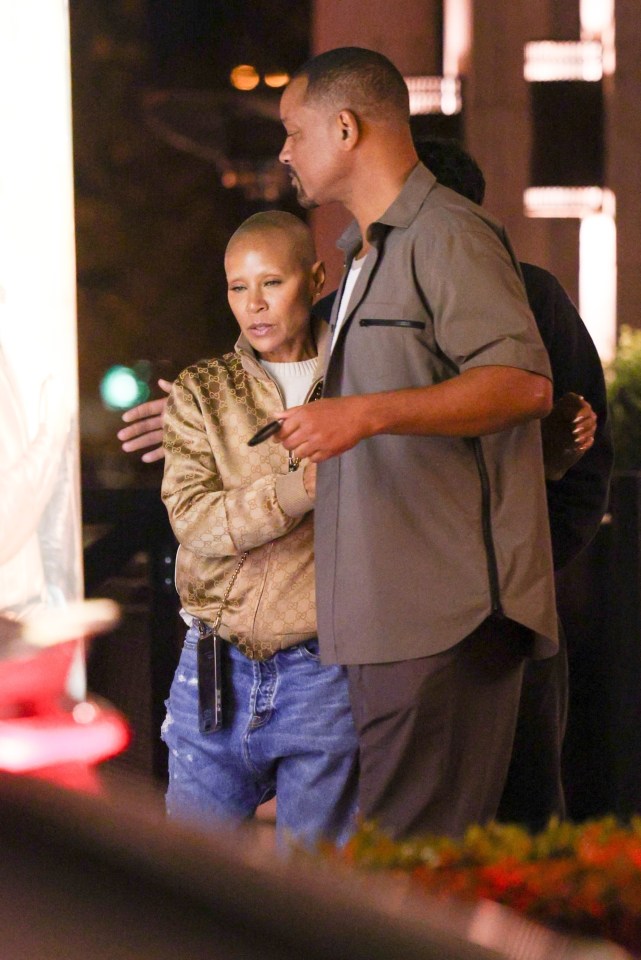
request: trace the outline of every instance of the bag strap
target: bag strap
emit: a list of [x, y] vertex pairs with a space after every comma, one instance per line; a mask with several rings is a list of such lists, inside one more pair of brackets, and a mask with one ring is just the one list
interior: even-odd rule
[[212, 629], [214, 634], [217, 634], [221, 623], [224, 606], [227, 601], [239, 573], [249, 553], [245, 552], [240, 558], [239, 562], [232, 575], [222, 598], [220, 606], [216, 616], [216, 619]]

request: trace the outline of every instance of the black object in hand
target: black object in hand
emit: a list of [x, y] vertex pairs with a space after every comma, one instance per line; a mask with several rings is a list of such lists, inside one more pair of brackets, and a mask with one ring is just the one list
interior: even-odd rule
[[275, 420], [268, 423], [261, 428], [252, 436], [248, 442], [248, 446], [254, 446], [260, 444], [279, 431], [282, 424], [282, 421]]

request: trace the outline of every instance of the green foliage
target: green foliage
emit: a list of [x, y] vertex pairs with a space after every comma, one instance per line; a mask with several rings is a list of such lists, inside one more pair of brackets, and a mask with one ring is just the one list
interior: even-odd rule
[[462, 838], [454, 839], [445, 836], [425, 835], [403, 840], [394, 840], [373, 822], [363, 822], [341, 855], [350, 862], [362, 868], [412, 871], [419, 867], [427, 867], [432, 870], [456, 867], [476, 867], [492, 865], [506, 860], [515, 863], [547, 863], [550, 859], [579, 858], [592, 858], [595, 846], [611, 857], [618, 857], [622, 850], [633, 853], [632, 859], [641, 870], [641, 817], [632, 817], [627, 825], [610, 816], [577, 824], [553, 816], [544, 829], [535, 834], [516, 824], [491, 822], [484, 826], [470, 825]]
[[633, 817], [627, 825], [610, 816], [579, 824], [552, 818], [545, 829], [533, 835], [517, 825], [491, 823], [485, 826], [470, 826], [462, 839], [426, 835], [395, 841], [371, 823], [364, 823], [343, 849], [328, 851], [328, 855], [364, 871], [382, 871], [404, 878], [414, 889], [439, 898], [453, 897], [469, 901], [494, 900], [540, 922], [573, 935], [592, 936], [613, 940], [632, 951], [635, 958], [641, 955], [641, 818]]
[[623, 326], [621, 329], [617, 354], [608, 372], [608, 397], [613, 433], [615, 453], [615, 466], [618, 471], [641, 470], [641, 330]]

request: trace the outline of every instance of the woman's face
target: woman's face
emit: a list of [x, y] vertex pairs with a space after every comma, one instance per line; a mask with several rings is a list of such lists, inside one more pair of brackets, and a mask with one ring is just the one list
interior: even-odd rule
[[242, 235], [228, 248], [225, 258], [225, 268], [228, 285], [228, 301], [241, 330], [246, 336], [254, 350], [265, 360], [277, 362], [288, 362], [308, 359], [317, 355], [310, 327], [310, 312], [313, 300], [322, 287], [323, 268], [320, 262], [308, 267], [301, 260], [294, 239], [289, 237], [286, 230], [251, 231]]

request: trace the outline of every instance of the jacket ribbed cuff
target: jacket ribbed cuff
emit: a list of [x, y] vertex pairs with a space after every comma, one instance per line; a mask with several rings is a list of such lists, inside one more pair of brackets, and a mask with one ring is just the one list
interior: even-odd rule
[[305, 489], [303, 479], [303, 472], [305, 460], [296, 471], [278, 476], [275, 481], [275, 488], [278, 501], [285, 514], [291, 517], [301, 517], [314, 508], [314, 502], [308, 495]]

